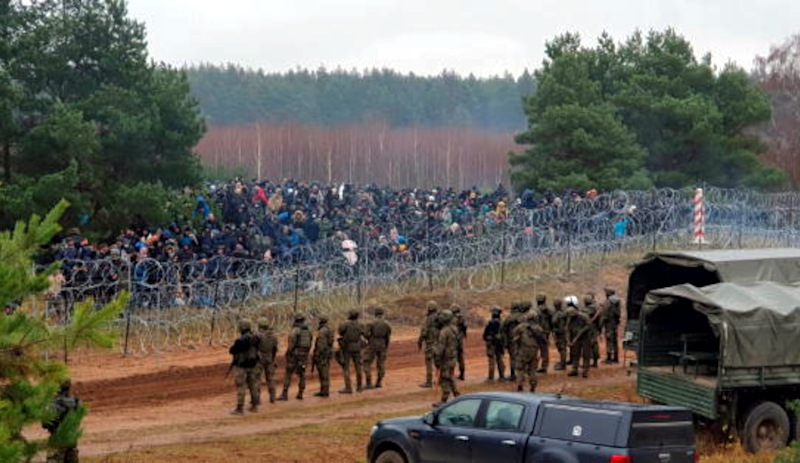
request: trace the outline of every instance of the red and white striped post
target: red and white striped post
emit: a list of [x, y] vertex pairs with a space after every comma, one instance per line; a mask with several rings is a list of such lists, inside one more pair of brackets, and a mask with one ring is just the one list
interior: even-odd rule
[[694, 235], [693, 244], [706, 244], [704, 231], [705, 219], [705, 212], [703, 192], [703, 188], [696, 188], [693, 202], [694, 208], [694, 218], [693, 222], [694, 228]]

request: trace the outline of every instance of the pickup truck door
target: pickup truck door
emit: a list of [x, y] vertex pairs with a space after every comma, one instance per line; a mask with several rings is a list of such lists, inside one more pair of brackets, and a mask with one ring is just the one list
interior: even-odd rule
[[482, 400], [473, 398], [453, 401], [435, 412], [435, 420], [434, 425], [425, 427], [419, 434], [419, 452], [421, 463], [471, 462], [471, 447], [474, 429], [478, 422], [478, 415]]
[[523, 431], [526, 408], [525, 404], [502, 400], [490, 400], [487, 405], [481, 427], [473, 431], [472, 442], [472, 463], [493, 463], [497, 462], [510, 463], [521, 462], [523, 457], [528, 434]]

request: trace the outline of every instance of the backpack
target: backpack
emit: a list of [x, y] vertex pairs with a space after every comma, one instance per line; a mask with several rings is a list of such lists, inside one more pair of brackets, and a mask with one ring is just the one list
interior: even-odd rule
[[309, 328], [305, 326], [300, 328], [296, 338], [295, 348], [310, 349], [312, 345], [312, 334]]

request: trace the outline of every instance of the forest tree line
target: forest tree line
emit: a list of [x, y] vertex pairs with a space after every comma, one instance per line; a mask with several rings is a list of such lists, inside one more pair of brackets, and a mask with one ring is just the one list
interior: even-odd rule
[[210, 125], [223, 126], [255, 123], [278, 123], [289, 122], [325, 126], [380, 122], [395, 127], [423, 126], [428, 127], [474, 127], [493, 130], [514, 131], [525, 129], [525, 119], [522, 108], [522, 99], [535, 91], [534, 78], [526, 71], [516, 78], [507, 72], [501, 76], [478, 78], [472, 75], [462, 76], [450, 71], [444, 71], [435, 77], [401, 73], [388, 69], [375, 69], [363, 71], [319, 68], [315, 70], [297, 69], [281, 73], [268, 73], [231, 64], [223, 66], [203, 64], [186, 68], [193, 95], [197, 98]]

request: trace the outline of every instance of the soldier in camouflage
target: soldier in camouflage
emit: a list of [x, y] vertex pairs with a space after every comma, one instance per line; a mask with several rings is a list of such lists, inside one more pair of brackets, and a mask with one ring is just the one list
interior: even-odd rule
[[601, 331], [600, 311], [596, 305], [595, 298], [593, 293], [587, 293], [584, 297], [584, 306], [583, 311], [590, 317], [592, 328], [592, 367], [597, 369], [600, 356], [599, 345], [599, 338]]
[[273, 330], [266, 319], [261, 318], [257, 320], [258, 328], [258, 346], [260, 367], [264, 374], [269, 396], [270, 403], [274, 403], [276, 398], [275, 377], [275, 373], [277, 365], [276, 361], [278, 348], [278, 340]]
[[451, 394], [456, 398], [460, 395], [454, 379], [455, 367], [457, 362], [459, 338], [458, 330], [451, 310], [443, 310], [439, 316], [441, 327], [435, 350], [435, 363], [439, 371], [439, 383], [441, 390], [441, 401], [434, 406], [440, 405], [446, 402]]
[[501, 329], [501, 309], [495, 306], [490, 309], [491, 315], [491, 319], [486, 326], [483, 333], [483, 339], [485, 343], [486, 350], [486, 354], [488, 358], [488, 381], [493, 381], [495, 378], [495, 367], [501, 381], [505, 379], [504, 351], [504, 347]]
[[426, 374], [426, 379], [424, 383], [420, 384], [420, 387], [427, 388], [433, 387], [434, 354], [439, 332], [437, 321], [439, 307], [435, 301], [428, 301], [426, 305], [427, 314], [424, 322], [420, 330], [418, 341], [418, 350], [422, 350], [424, 346]]
[[320, 390], [313, 396], [326, 398], [330, 395], [330, 360], [333, 356], [334, 338], [333, 332], [328, 325], [328, 317], [322, 314], [319, 318], [318, 330], [312, 354], [312, 361], [318, 373], [320, 385]]
[[76, 442], [71, 445], [54, 442], [54, 437], [58, 432], [59, 428], [64, 421], [68, 414], [77, 411], [80, 407], [80, 400], [71, 394], [71, 381], [65, 380], [60, 385], [58, 394], [53, 401], [51, 405], [53, 416], [51, 420], [42, 423], [42, 426], [50, 433], [50, 439], [48, 445], [47, 463], [76, 463], [80, 460]]
[[364, 328], [362, 324], [358, 322], [359, 314], [358, 310], [350, 310], [348, 313], [348, 320], [339, 326], [338, 331], [338, 338], [339, 348], [342, 353], [343, 359], [343, 373], [345, 385], [344, 389], [339, 391], [340, 394], [353, 394], [350, 372], [350, 364], [352, 363], [356, 372], [356, 391], [360, 393], [363, 389], [363, 377], [361, 353], [362, 344], [364, 336]]
[[229, 349], [229, 353], [233, 356], [232, 362], [237, 390], [237, 407], [230, 413], [241, 416], [244, 412], [244, 405], [246, 393], [246, 389], [249, 389], [251, 402], [250, 411], [256, 412], [260, 404], [260, 389], [259, 380], [260, 374], [258, 348], [259, 338], [251, 330], [251, 323], [247, 320], [240, 320], [239, 326], [240, 335]]
[[383, 379], [385, 376], [385, 370], [387, 355], [391, 334], [391, 326], [383, 319], [385, 311], [381, 306], [374, 309], [375, 320], [365, 326], [365, 336], [367, 345], [364, 354], [364, 370], [366, 383], [365, 389], [373, 389], [371, 371], [372, 363], [376, 362], [377, 378], [374, 388], [381, 388]]
[[559, 356], [559, 362], [555, 365], [554, 370], [565, 370], [567, 363], [567, 347], [566, 318], [566, 313], [563, 308], [563, 300], [559, 298], [554, 300], [554, 308], [551, 327], [555, 343]]
[[[582, 376], [587, 379], [590, 368], [590, 363], [592, 356], [592, 342], [593, 330], [591, 318], [586, 311], [578, 309], [578, 301], [576, 296], [568, 296], [565, 300], [566, 306], [567, 331], [569, 338], [569, 346], [572, 358], [572, 369], [567, 376], [577, 376], [579, 367], [582, 367]], [[582, 366], [578, 364], [582, 362]]]
[[614, 288], [604, 288], [606, 298], [601, 317], [601, 323], [605, 335], [606, 345], [606, 360], [603, 362], [607, 364], [615, 363], [619, 363], [619, 348], [618, 331], [621, 318], [621, 302]]
[[539, 349], [540, 364], [537, 369], [537, 373], [547, 374], [549, 366], [549, 340], [552, 327], [552, 312], [546, 302], [546, 295], [539, 293], [536, 297], [538, 317], [534, 320], [544, 334], [539, 339], [540, 344]]
[[537, 384], [536, 372], [538, 363], [539, 349], [541, 345], [544, 334], [537, 322], [539, 314], [535, 311], [531, 311], [526, 314], [522, 322], [516, 326], [512, 334], [513, 344], [516, 352], [515, 356], [517, 361], [517, 391], [523, 391], [526, 380], [529, 384], [530, 392], [535, 392]]
[[305, 321], [305, 317], [301, 312], [294, 315], [294, 325], [288, 337], [288, 344], [286, 354], [286, 367], [282, 394], [277, 400], [284, 401], [288, 400], [288, 391], [291, 384], [292, 376], [296, 374], [298, 377], [298, 393], [296, 397], [298, 400], [302, 400], [306, 384], [306, 377], [305, 377], [309, 354], [313, 341], [313, 333]]
[[467, 331], [467, 325], [465, 317], [461, 314], [461, 307], [456, 304], [452, 304], [451, 308], [459, 337], [458, 355], [457, 360], [459, 371], [459, 380], [463, 381], [465, 378], [465, 363], [464, 354]]
[[510, 307], [510, 315], [501, 323], [501, 331], [504, 343], [504, 347], [509, 355], [509, 362], [510, 374], [508, 378], [509, 381], [516, 381], [516, 365], [515, 350], [513, 344], [512, 332], [521, 321], [521, 311], [524, 303], [520, 301], [514, 301]]

